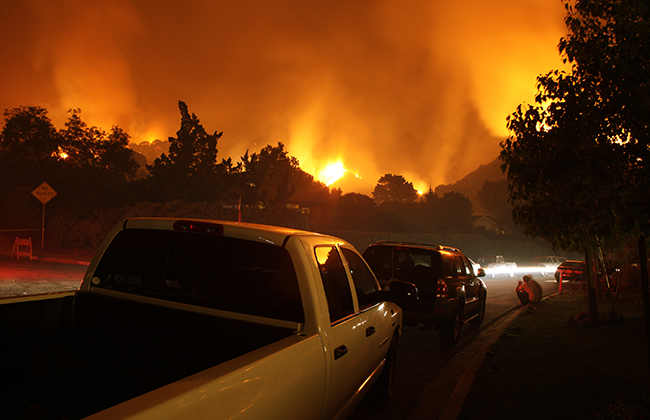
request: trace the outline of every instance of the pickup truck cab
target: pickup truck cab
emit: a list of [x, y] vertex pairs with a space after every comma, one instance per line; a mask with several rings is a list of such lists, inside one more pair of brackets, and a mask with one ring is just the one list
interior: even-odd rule
[[506, 262], [505, 258], [501, 255], [483, 255], [478, 258], [477, 261], [481, 266], [485, 270], [486, 274], [490, 274], [492, 278], [500, 274], [505, 274], [510, 277], [514, 277], [515, 272], [517, 269], [517, 264], [514, 262]]
[[542, 277], [550, 276], [554, 274], [560, 264], [566, 261], [566, 258], [562, 257], [554, 256], [539, 256], [532, 259], [531, 264], [532, 267], [538, 270]]
[[446, 347], [453, 347], [459, 342], [462, 324], [469, 322], [473, 325], [481, 325], [485, 315], [487, 296], [487, 287], [480, 278], [486, 274], [480, 268], [476, 274], [469, 259], [456, 248], [445, 246], [406, 242], [380, 241], [369, 246], [362, 254], [375, 273], [383, 288], [392, 291], [401, 290], [406, 287], [415, 289], [408, 292], [408, 299], [398, 302], [404, 311], [404, 325], [416, 325], [421, 324], [426, 328], [437, 327], [441, 344]]
[[268, 419], [344, 419], [369, 390], [378, 403], [389, 397], [402, 324], [402, 311], [396, 304], [386, 301], [370, 268], [353, 246], [339, 238], [291, 229], [220, 221], [139, 218], [122, 221], [111, 231], [90, 264], [79, 292], [22, 302], [19, 298], [0, 302], [0, 332], [6, 345], [0, 349], [0, 357], [13, 363], [3, 368], [0, 385], [4, 402], [2, 418], [18, 418], [38, 412], [48, 419]]

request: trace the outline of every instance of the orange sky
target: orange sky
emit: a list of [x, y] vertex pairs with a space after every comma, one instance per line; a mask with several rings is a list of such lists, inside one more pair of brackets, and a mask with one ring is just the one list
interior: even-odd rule
[[181, 2], [146, 0], [83, 1], [79, 0], [26, 0], [6, 2], [0, 15], [1, 109], [33, 104], [47, 108], [56, 128], [62, 128], [69, 108], [80, 108], [85, 122], [106, 129], [119, 124], [136, 143], [175, 136], [180, 120], [177, 101], [184, 100], [209, 132], [224, 131], [219, 144], [219, 157], [239, 160], [246, 150], [257, 151], [268, 144], [284, 143], [289, 153], [299, 159], [301, 168], [315, 175], [330, 162], [341, 161], [346, 168], [374, 186], [383, 173], [401, 174], [419, 190], [455, 181], [496, 157], [506, 133], [505, 120], [518, 104], [533, 101], [536, 76], [562, 66], [557, 50], [558, 40], [565, 34], [564, 9], [560, 0], [402, 0], [309, 1], [299, 0], [262, 1], [188, 0]]

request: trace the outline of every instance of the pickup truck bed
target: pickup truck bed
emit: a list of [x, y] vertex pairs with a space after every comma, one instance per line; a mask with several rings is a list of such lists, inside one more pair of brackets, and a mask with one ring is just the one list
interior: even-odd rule
[[5, 401], [11, 401], [11, 411], [3, 413], [3, 418], [20, 419], [23, 411], [31, 406], [41, 406], [47, 413], [47, 419], [79, 419], [99, 411], [292, 335], [291, 329], [221, 318], [199, 313], [158, 306], [87, 293], [80, 293], [75, 296], [23, 303], [19, 305], [0, 305], [0, 318], [5, 342], [0, 351], [2, 362], [0, 393]]

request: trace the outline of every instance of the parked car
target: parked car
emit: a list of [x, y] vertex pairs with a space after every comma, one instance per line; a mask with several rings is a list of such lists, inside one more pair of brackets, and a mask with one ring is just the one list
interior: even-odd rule
[[534, 268], [538, 268], [539, 271], [542, 277], [550, 276], [551, 274], [555, 272], [557, 268], [562, 262], [566, 261], [566, 258], [562, 257], [554, 256], [540, 256], [533, 258], [531, 264]]
[[416, 325], [421, 324], [426, 328], [438, 328], [439, 338], [444, 347], [454, 347], [458, 342], [463, 323], [468, 322], [473, 325], [480, 325], [485, 317], [487, 290], [486, 285], [480, 278], [485, 275], [484, 269], [479, 269], [477, 274], [468, 258], [456, 248], [445, 246], [416, 243], [380, 241], [364, 250], [363, 256], [373, 270], [383, 289], [392, 291], [415, 285], [415, 293], [403, 302], [394, 301], [403, 308], [405, 325]]
[[491, 275], [492, 278], [499, 274], [505, 274], [510, 277], [514, 277], [514, 274], [517, 268], [517, 264], [514, 262], [506, 262], [505, 258], [501, 255], [481, 255], [477, 261], [487, 274]]
[[554, 274], [555, 278], [558, 283], [565, 280], [568, 281], [586, 281], [586, 263], [583, 261], [579, 261], [569, 260], [561, 263], [557, 268]]

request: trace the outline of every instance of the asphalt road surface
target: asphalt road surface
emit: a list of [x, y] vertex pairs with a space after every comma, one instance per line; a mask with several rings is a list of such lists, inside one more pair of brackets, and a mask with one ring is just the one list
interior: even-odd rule
[[[404, 327], [402, 338], [398, 351], [397, 368], [392, 399], [383, 407], [373, 407], [366, 401], [362, 402], [348, 420], [422, 420], [440, 419], [460, 379], [476, 354], [502, 321], [517, 307], [518, 301], [514, 290], [520, 277], [483, 278], [489, 289], [485, 321], [480, 327], [463, 325], [460, 342], [455, 349], [445, 349], [439, 343], [437, 330], [422, 330], [418, 327]], [[24, 260], [18, 261], [0, 257], [0, 298], [77, 291], [87, 268], [82, 265]], [[536, 279], [541, 283], [545, 296], [558, 292], [558, 285], [553, 277], [542, 278], [538, 275]], [[577, 285], [564, 282], [564, 290], [576, 289]]]
[[78, 290], [87, 267], [82, 265], [51, 263], [53, 262], [32, 261], [28, 259], [22, 259], [18, 261], [4, 257], [0, 257], [0, 298], [15, 297], [63, 292], [74, 291]]

